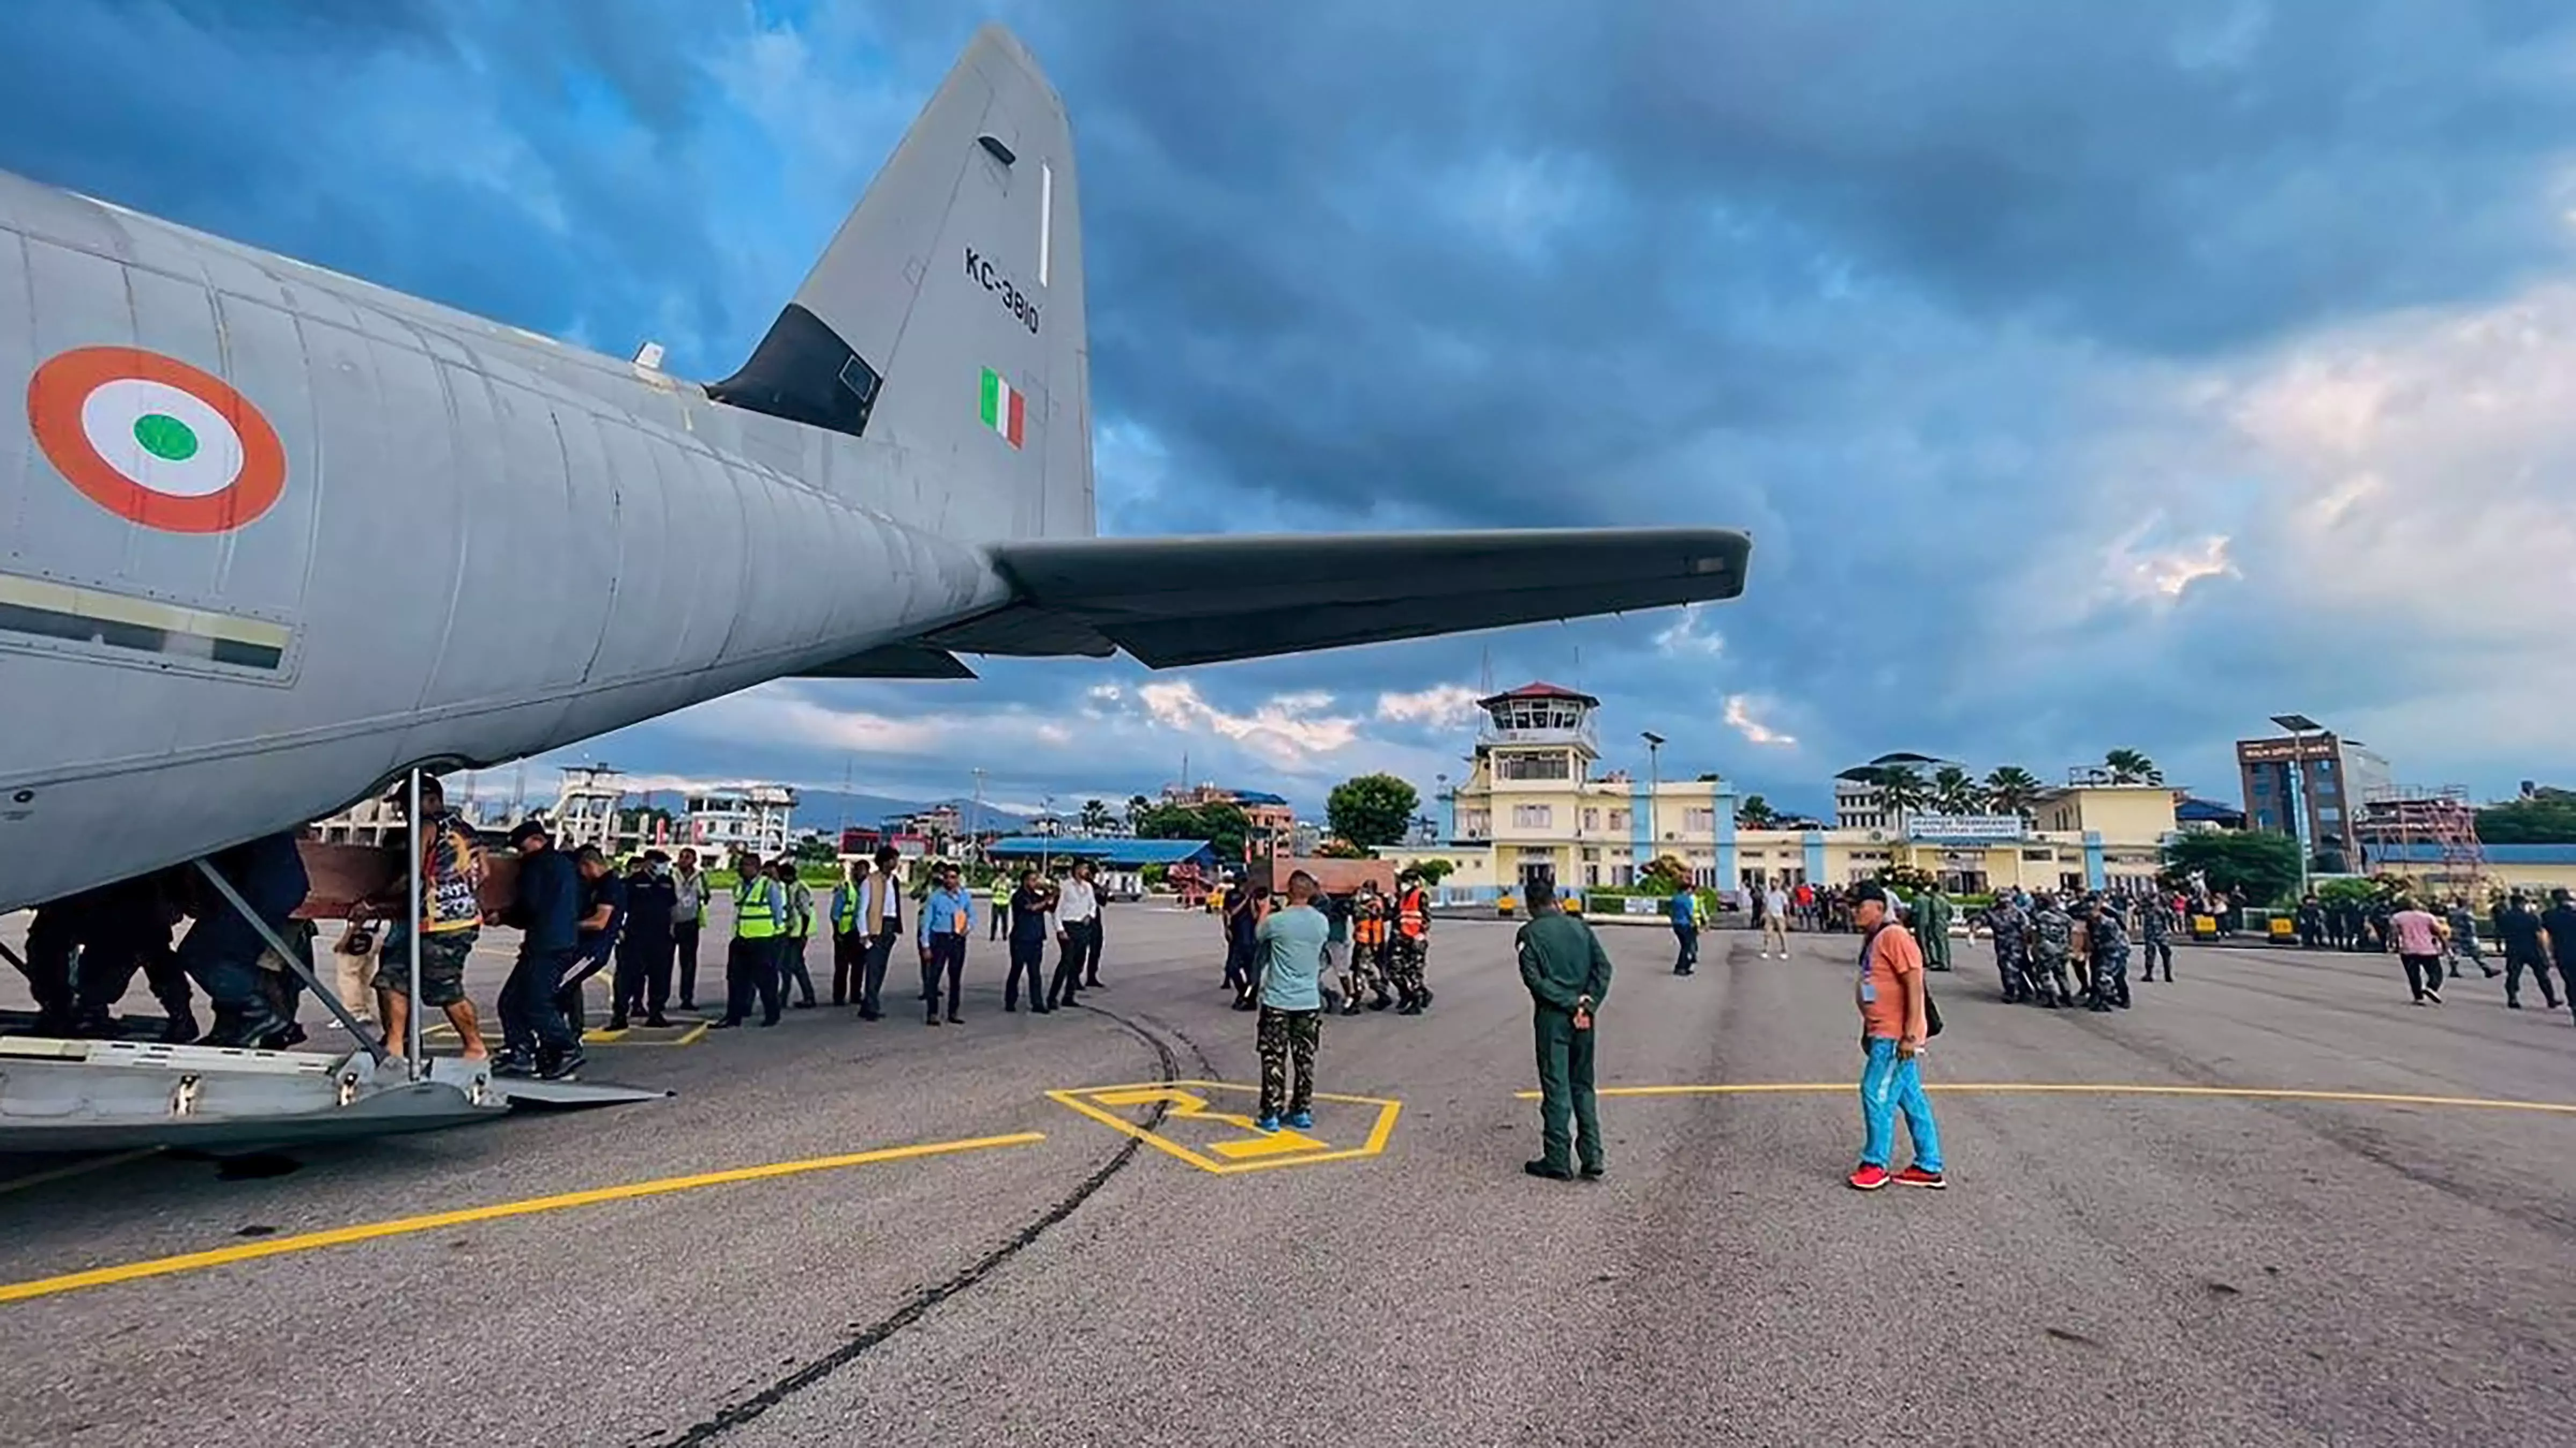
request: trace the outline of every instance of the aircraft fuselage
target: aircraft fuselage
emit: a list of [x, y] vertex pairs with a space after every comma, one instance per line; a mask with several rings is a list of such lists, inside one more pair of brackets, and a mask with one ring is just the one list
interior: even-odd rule
[[326, 813], [412, 764], [489, 764], [557, 747], [980, 613], [1009, 597], [975, 540], [1037, 530], [1035, 519], [950, 518], [935, 459], [722, 405], [694, 384], [0, 173], [0, 378], [30, 378], [27, 408], [0, 407], [0, 680], [0, 908], [13, 908], [179, 861]]

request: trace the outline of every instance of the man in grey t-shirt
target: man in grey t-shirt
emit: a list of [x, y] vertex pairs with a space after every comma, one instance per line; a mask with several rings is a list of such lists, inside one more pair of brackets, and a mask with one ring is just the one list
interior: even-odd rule
[[1300, 870], [1288, 881], [1288, 905], [1263, 918], [1255, 935], [1259, 1002], [1257, 1042], [1262, 1068], [1260, 1130], [1278, 1131], [1284, 1109], [1288, 1126], [1310, 1128], [1313, 1064], [1319, 1041], [1322, 1002], [1319, 979], [1331, 925], [1312, 903], [1319, 882]]

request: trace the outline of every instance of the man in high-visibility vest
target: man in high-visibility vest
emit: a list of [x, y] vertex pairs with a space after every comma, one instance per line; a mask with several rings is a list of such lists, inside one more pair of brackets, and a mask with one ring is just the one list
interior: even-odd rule
[[799, 998], [792, 1003], [801, 1010], [816, 1006], [816, 994], [805, 956], [813, 922], [813, 901], [811, 891], [801, 880], [793, 857], [782, 857], [772, 863], [771, 872], [782, 892], [785, 925], [776, 953], [780, 995], [786, 998], [791, 982], [799, 988]]
[[1425, 983], [1428, 941], [1428, 898], [1418, 875], [1409, 870], [1399, 876], [1395, 916], [1395, 932], [1390, 953], [1390, 979], [1402, 1000], [1398, 1014], [1418, 1015], [1432, 1003], [1432, 993]]
[[865, 861], [853, 861], [846, 869], [843, 881], [835, 885], [828, 902], [833, 949], [832, 1003], [837, 1006], [847, 1005], [854, 985], [863, 991], [865, 964], [870, 932], [861, 927], [861, 901], [867, 867]]
[[1364, 985], [1372, 991], [1371, 1010], [1384, 1010], [1393, 1002], [1388, 992], [1387, 947], [1390, 932], [1385, 900], [1373, 883], [1364, 882], [1359, 888], [1351, 905], [1354, 976], [1351, 984], [1354, 994]]
[[736, 856], [734, 866], [738, 877], [734, 893], [735, 924], [727, 962], [728, 1009], [715, 1028], [732, 1028], [744, 1023], [756, 994], [761, 1004], [764, 1026], [776, 1026], [780, 1017], [777, 948], [786, 931], [785, 893], [765, 871], [757, 857], [746, 851]]

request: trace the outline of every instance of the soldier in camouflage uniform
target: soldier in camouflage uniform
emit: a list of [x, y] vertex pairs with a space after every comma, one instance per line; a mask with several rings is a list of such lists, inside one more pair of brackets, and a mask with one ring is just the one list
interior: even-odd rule
[[2116, 901], [2096, 900], [2089, 903], [2088, 924], [2092, 969], [2088, 997], [2090, 1009], [2099, 1012], [2129, 1008], [2130, 998], [2126, 974], [2130, 946]]
[[2158, 892], [2147, 897], [2141, 904], [2140, 925], [2140, 944], [2145, 967], [2144, 980], [2153, 982], [2158, 959], [2163, 961], [2165, 981], [2172, 982], [2172, 951], [2168, 938], [2175, 923], [2171, 898]]
[[2073, 941], [2073, 922], [2052, 894], [2044, 893], [2037, 898], [2031, 920], [2029, 976], [2039, 1003], [2050, 1008], [2073, 1004], [2073, 997], [2066, 972]]
[[1351, 899], [1336, 896], [1323, 900], [1318, 907], [1324, 911], [1330, 925], [1326, 951], [1328, 967], [1340, 998], [1339, 1014], [1352, 1016], [1360, 1012], [1362, 992], [1373, 989], [1382, 1000], [1386, 992], [1370, 956], [1353, 945], [1353, 932], [1356, 907]]
[[1401, 1000], [1398, 1014], [1418, 1015], [1431, 1003], [1432, 995], [1425, 982], [1429, 926], [1428, 899], [1417, 876], [1409, 871], [1399, 877], [1389, 947], [1387, 977]]
[[1986, 917], [1995, 951], [2005, 1003], [2015, 1003], [2029, 999], [2034, 994], [2025, 972], [2030, 921], [2009, 893], [1999, 898]]
[[1363, 985], [1372, 993], [1369, 1009], [1384, 1010], [1393, 1002], [1389, 990], [1385, 954], [1392, 929], [1390, 905], [1373, 884], [1362, 883], [1351, 902], [1352, 939], [1348, 999], [1355, 1002]]

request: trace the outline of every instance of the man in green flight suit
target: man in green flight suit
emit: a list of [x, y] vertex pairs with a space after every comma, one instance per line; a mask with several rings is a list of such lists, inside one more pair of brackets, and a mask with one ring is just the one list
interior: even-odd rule
[[[1586, 922], [1562, 912], [1551, 871], [1532, 871], [1525, 889], [1530, 918], [1519, 930], [1516, 943], [1521, 975], [1534, 1000], [1534, 1031], [1541, 1092], [1542, 1156], [1525, 1164], [1528, 1174], [1558, 1180], [1571, 1180], [1570, 1155], [1578, 1156], [1583, 1177], [1599, 1178], [1606, 1169], [1594, 1094], [1595, 1012], [1606, 995], [1612, 971], [1610, 959]], [[1568, 1122], [1570, 1113], [1575, 1130], [1570, 1154]]]
[[1937, 883], [1914, 901], [1911, 913], [1911, 923], [1927, 970], [1947, 972], [1952, 968], [1949, 929], [1955, 914], [1955, 905]]

